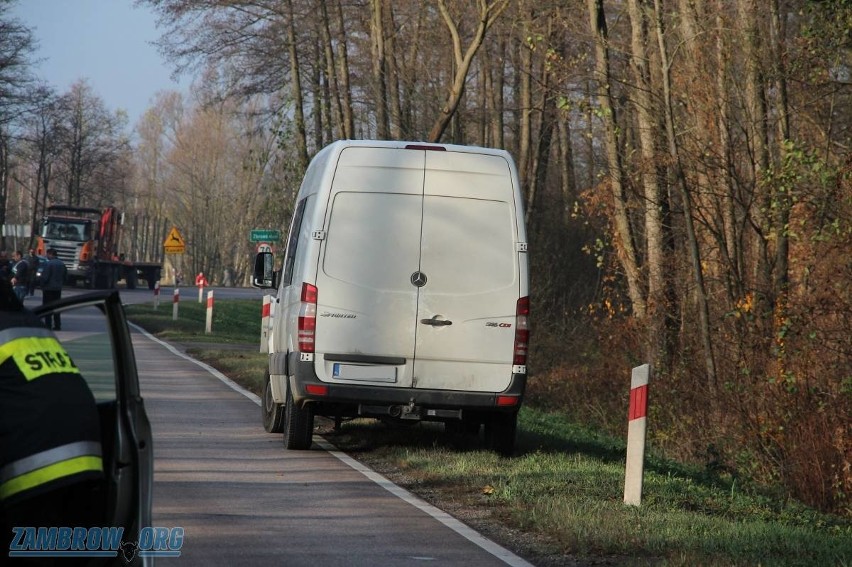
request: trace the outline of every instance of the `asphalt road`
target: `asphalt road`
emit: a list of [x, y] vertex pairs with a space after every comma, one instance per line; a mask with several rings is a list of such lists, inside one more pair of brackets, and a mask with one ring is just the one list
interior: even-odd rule
[[477, 567], [530, 564], [332, 448], [317, 436], [311, 451], [285, 451], [281, 435], [267, 434], [261, 426], [258, 398], [228, 382], [226, 378], [153, 338], [134, 331], [134, 342], [143, 395], [154, 433], [155, 475], [153, 519], [155, 526], [185, 528], [184, 542], [179, 559], [157, 559], [165, 564], [179, 561], [186, 565], [387, 566], [431, 565]]
[[[183, 527], [185, 535], [179, 558], [157, 558], [157, 564], [244, 566], [267, 565], [300, 566], [411, 566], [430, 565], [476, 567], [530, 564], [337, 450], [317, 435], [311, 451], [286, 451], [280, 434], [268, 434], [262, 429], [258, 399], [213, 369], [139, 330], [132, 332], [143, 397], [153, 430], [155, 463], [153, 522], [155, 527]], [[247, 288], [215, 288], [214, 295], [221, 298], [262, 298], [263, 291]], [[146, 289], [120, 290], [124, 303], [151, 302], [153, 293]], [[197, 288], [181, 288], [181, 300], [197, 300]], [[39, 292], [25, 301], [29, 307], [42, 303]], [[171, 301], [171, 287], [161, 291], [161, 301]], [[65, 288], [63, 296], [76, 295], [86, 290]]]

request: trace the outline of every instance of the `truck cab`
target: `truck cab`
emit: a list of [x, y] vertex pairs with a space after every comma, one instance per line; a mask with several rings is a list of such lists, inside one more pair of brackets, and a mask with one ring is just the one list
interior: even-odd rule
[[160, 278], [161, 268], [160, 263], [144, 263], [125, 260], [120, 248], [121, 229], [125, 216], [114, 207], [108, 207], [103, 210], [92, 208], [55, 205], [48, 208], [47, 215], [43, 218], [37, 242], [37, 253], [43, 255], [49, 247], [56, 249], [58, 257], [67, 267], [67, 284], [74, 285], [80, 283], [86, 288], [113, 289], [122, 278], [129, 289], [135, 288], [139, 277], [145, 278], [151, 290]]

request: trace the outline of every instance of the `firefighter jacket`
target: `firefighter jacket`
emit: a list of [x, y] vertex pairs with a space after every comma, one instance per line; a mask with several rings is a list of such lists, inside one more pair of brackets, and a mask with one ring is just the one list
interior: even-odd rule
[[79, 370], [57, 339], [30, 311], [0, 312], [0, 504], [10, 504], [76, 482], [104, 477], [98, 413], [94, 397]]

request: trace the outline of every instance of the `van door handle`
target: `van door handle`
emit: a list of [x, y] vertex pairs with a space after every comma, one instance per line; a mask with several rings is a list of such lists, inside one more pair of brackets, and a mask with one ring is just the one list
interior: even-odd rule
[[434, 326], [445, 326], [452, 325], [452, 321], [449, 320], [439, 319], [436, 318], [440, 315], [436, 315], [429, 319], [421, 319], [421, 323]]

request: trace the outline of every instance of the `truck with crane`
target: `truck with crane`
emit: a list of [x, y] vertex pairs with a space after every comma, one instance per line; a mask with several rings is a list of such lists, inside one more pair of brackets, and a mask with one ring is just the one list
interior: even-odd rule
[[36, 249], [39, 255], [44, 255], [49, 248], [56, 249], [58, 258], [67, 266], [67, 284], [74, 285], [81, 283], [85, 287], [93, 289], [115, 289], [119, 281], [124, 279], [127, 289], [136, 289], [139, 278], [146, 281], [150, 290], [161, 277], [162, 263], [131, 261], [120, 248], [120, 237], [125, 215], [112, 205], [102, 209], [61, 205], [49, 206], [42, 221], [37, 239]]

